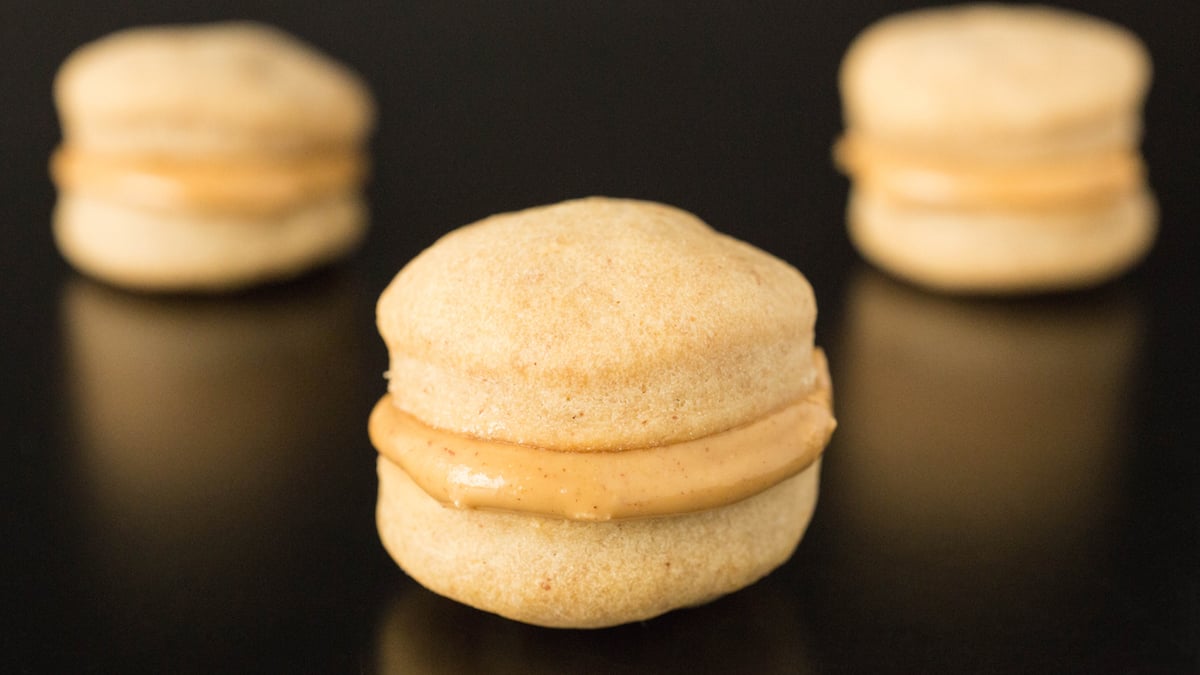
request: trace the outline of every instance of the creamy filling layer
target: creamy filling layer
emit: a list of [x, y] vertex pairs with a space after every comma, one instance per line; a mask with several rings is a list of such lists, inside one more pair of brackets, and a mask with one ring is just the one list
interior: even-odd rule
[[1129, 148], [1115, 148], [1053, 159], [1010, 162], [978, 162], [894, 149], [850, 131], [838, 141], [834, 149], [835, 163], [861, 187], [903, 202], [930, 206], [1044, 208], [1097, 205], [1131, 193], [1144, 183], [1145, 170], [1141, 157]]
[[383, 397], [372, 412], [368, 428], [377, 450], [405, 471], [432, 498], [454, 507], [504, 510], [591, 521], [671, 515], [725, 506], [760, 492], [805, 469], [819, 458], [836, 425], [832, 412], [832, 390], [824, 353], [815, 349], [816, 385], [804, 398], [752, 423], [697, 439], [660, 446], [608, 452], [572, 452], [483, 440], [429, 427], [394, 406], [390, 394]]
[[125, 156], [86, 152], [64, 145], [56, 150], [51, 159], [51, 175], [60, 189], [102, 198], [130, 206], [167, 209], [193, 209], [234, 212], [246, 214], [269, 214], [285, 210], [297, 204], [353, 189], [362, 183], [366, 172], [366, 161], [361, 152], [349, 150], [282, 157], [241, 157], [218, 160], [178, 159], [150, 156]]

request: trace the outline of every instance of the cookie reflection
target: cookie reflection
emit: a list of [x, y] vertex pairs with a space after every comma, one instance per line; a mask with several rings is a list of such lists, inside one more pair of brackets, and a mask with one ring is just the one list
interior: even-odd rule
[[84, 554], [105, 612], [123, 613], [146, 627], [185, 614], [190, 622], [235, 620], [229, 613], [283, 610], [271, 605], [289, 582], [279, 567], [296, 565], [296, 544], [314, 512], [337, 496], [339, 478], [330, 459], [346, 455], [347, 438], [358, 440], [361, 414], [355, 390], [358, 358], [353, 280], [331, 273], [294, 285], [221, 299], [171, 298], [131, 295], [76, 277], [63, 288], [61, 310], [67, 365], [65, 386], [68, 418], [77, 449], [78, 503], [84, 504]]
[[1103, 565], [1102, 552], [1119, 507], [1130, 390], [1143, 327], [1136, 304], [1120, 288], [1084, 295], [1000, 302], [930, 296], [864, 269], [850, 286], [842, 338], [834, 359], [840, 424], [837, 448], [829, 456], [827, 517], [846, 594], [865, 613], [961, 638], [1005, 616], [1026, 626], [1041, 620], [1038, 606], [1051, 606], [1083, 588], [1073, 581]]
[[482, 673], [525, 675], [572, 673], [689, 673], [702, 672], [815, 673], [806, 655], [807, 635], [800, 621], [801, 609], [791, 602], [783, 580], [773, 575], [754, 586], [701, 607], [679, 610], [646, 622], [596, 630], [547, 629], [511, 621], [450, 601], [412, 583], [399, 592], [381, 617], [377, 640], [377, 666], [379, 675], [475, 675]]

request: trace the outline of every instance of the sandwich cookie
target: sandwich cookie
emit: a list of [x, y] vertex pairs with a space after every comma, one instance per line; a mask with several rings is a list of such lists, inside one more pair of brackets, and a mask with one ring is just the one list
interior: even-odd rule
[[831, 387], [823, 352], [813, 344], [816, 303], [806, 278], [783, 261], [715, 231], [689, 213], [662, 204], [591, 197], [487, 218], [446, 235], [407, 264], [384, 291], [377, 306], [378, 327], [389, 351], [388, 392], [373, 410], [368, 429], [379, 456], [378, 530], [385, 548], [409, 575], [438, 594], [520, 621], [551, 627], [594, 628], [646, 619], [680, 607], [699, 604], [751, 584], [784, 562], [796, 547], [815, 509], [820, 456], [834, 429]]
[[843, 60], [840, 76], [846, 131], [835, 147], [835, 161], [852, 180], [847, 217], [850, 238], [864, 257], [892, 274], [924, 286], [949, 291], [1003, 294], [1060, 290], [1095, 285], [1125, 272], [1143, 258], [1156, 237], [1157, 211], [1138, 150], [1142, 130], [1141, 107], [1150, 81], [1151, 65], [1146, 49], [1131, 32], [1099, 19], [1063, 10], [1038, 6], [966, 5], [915, 11], [886, 18], [859, 34]]
[[115, 285], [154, 291], [221, 291], [291, 277], [350, 253], [362, 239], [368, 222], [362, 187], [368, 166], [364, 142], [376, 119], [373, 100], [361, 77], [279, 29], [256, 23], [222, 23], [187, 26], [144, 27], [120, 31], [77, 49], [63, 64], [54, 83], [64, 140], [51, 159], [51, 174], [60, 191], [52, 227], [62, 255], [81, 271]]

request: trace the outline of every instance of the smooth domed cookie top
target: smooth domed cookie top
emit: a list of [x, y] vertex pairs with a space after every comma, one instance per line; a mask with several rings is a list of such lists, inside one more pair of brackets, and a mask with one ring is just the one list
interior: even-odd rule
[[390, 389], [397, 405], [431, 426], [479, 437], [570, 450], [621, 449], [650, 446], [695, 438], [753, 421], [798, 399], [812, 387], [815, 300], [806, 279], [791, 266], [749, 245], [717, 233], [694, 216], [673, 207], [642, 201], [590, 198], [494, 216], [449, 233], [410, 262], [385, 290], [378, 304], [378, 324], [391, 356]]
[[374, 122], [374, 102], [363, 80], [348, 68], [279, 29], [249, 21], [207, 24], [143, 27], [116, 32], [79, 48], [62, 65], [54, 86], [65, 138], [111, 151], [125, 150], [119, 145], [180, 142], [186, 152], [208, 142], [219, 149], [236, 142], [273, 142], [334, 145], [360, 142]]
[[1114, 124], [1112, 118], [1127, 115], [1139, 107], [1149, 83], [1151, 65], [1145, 48], [1133, 33], [1101, 19], [1048, 7], [980, 4], [918, 10], [885, 18], [864, 31], [852, 44], [842, 64], [841, 81], [847, 125], [877, 137], [902, 140], [997, 134], [1002, 144], [1007, 136], [1031, 133], [1069, 131], [1074, 126], [1105, 128]]

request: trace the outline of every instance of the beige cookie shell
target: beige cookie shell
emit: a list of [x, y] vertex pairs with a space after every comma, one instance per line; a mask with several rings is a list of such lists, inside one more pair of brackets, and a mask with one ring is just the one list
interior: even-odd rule
[[364, 82], [353, 71], [277, 28], [250, 22], [223, 23], [132, 28], [109, 35], [76, 50], [62, 65], [54, 85], [65, 141], [93, 152], [128, 154], [163, 152], [203, 155], [254, 152], [297, 152], [359, 144], [375, 122], [374, 102]]
[[932, 144], [941, 150], [1014, 157], [1084, 151], [1090, 148], [1136, 145], [1141, 133], [1139, 110], [1149, 84], [1151, 65], [1145, 46], [1131, 32], [1101, 19], [1051, 7], [989, 4], [971, 4], [914, 11], [885, 18], [864, 31], [851, 45], [842, 64], [840, 79], [847, 127], [877, 139], [904, 145]]
[[1157, 207], [1153, 196], [1145, 189], [1089, 206], [1060, 209], [942, 208], [901, 202], [868, 190], [856, 189], [851, 192], [847, 216], [850, 239], [864, 257], [893, 275], [932, 289], [954, 292], [1002, 294], [1067, 290], [1091, 286], [1125, 272], [1141, 260], [1152, 246], [1157, 230]]
[[816, 311], [812, 289], [797, 269], [751, 246], [720, 234], [686, 211], [652, 202], [594, 197], [494, 216], [448, 234], [405, 266], [383, 293], [377, 307], [378, 326], [390, 353], [389, 388], [396, 406], [433, 427], [468, 436], [572, 451], [615, 450], [654, 446], [700, 437], [755, 420], [800, 399], [814, 386], [813, 333]]
[[53, 232], [60, 251], [73, 266], [96, 278], [118, 286], [147, 291], [231, 291], [266, 281], [290, 278], [344, 256], [357, 247], [365, 235], [368, 209], [359, 194], [341, 194], [305, 203], [283, 213], [267, 215], [210, 214], [187, 211], [150, 210], [83, 195], [65, 193], [60, 195], [53, 217]]
[[382, 456], [377, 460], [380, 483], [377, 520], [380, 538], [388, 552], [409, 575], [433, 591], [472, 606], [530, 624], [562, 628], [598, 628], [651, 618], [673, 609], [700, 604], [753, 583], [783, 563], [793, 552], [812, 517], [817, 497], [820, 460], [801, 473], [753, 497], [724, 507], [672, 517], [602, 522], [584, 522], [504, 512], [449, 508], [429, 497], [399, 468]]

